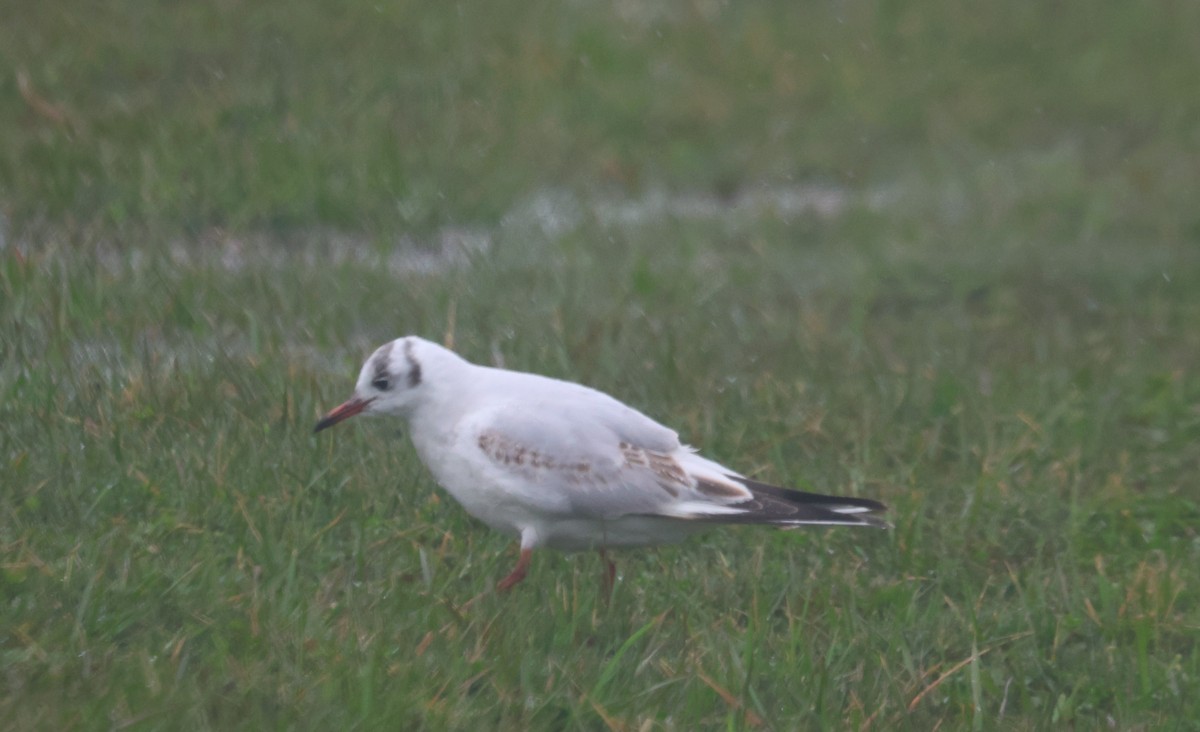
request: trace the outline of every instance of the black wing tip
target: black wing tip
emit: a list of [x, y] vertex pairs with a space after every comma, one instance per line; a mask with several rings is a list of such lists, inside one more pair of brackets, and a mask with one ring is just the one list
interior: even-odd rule
[[883, 530], [889, 530], [895, 528], [892, 523], [879, 517], [867, 514], [853, 517], [858, 519], [855, 525], [862, 525]]
[[[773, 485], [740, 476], [728, 476], [734, 480], [740, 482], [758, 498], [765, 496], [806, 510], [809, 514], [808, 518], [795, 517], [792, 525], [817, 524], [864, 526], [883, 529], [893, 529], [892, 523], [872, 514], [888, 512], [888, 505], [876, 500], [851, 496], [838, 496], [812, 493]], [[784, 517], [779, 523], [786, 526], [789, 522]]]
[[865, 527], [886, 530], [894, 528], [892, 524], [883, 518], [867, 513], [843, 513], [827, 508], [812, 506], [799, 508], [797, 515], [790, 517], [767, 518], [766, 523], [771, 523], [784, 528], [794, 528], [817, 525], [832, 526]]

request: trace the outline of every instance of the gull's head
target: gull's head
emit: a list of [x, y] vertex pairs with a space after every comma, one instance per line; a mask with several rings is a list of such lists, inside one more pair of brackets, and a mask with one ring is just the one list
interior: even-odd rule
[[353, 395], [345, 402], [332, 410], [316, 424], [314, 432], [318, 432], [357, 414], [408, 416], [428, 388], [426, 381], [430, 366], [446, 360], [446, 355], [458, 362], [458, 357], [442, 347], [414, 336], [397, 339], [378, 348], [363, 365]]

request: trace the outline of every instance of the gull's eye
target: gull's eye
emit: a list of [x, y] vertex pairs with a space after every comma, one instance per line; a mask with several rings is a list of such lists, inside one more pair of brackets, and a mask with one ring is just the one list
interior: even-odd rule
[[381, 376], [374, 379], [371, 383], [374, 388], [380, 391], [387, 391], [390, 387], [390, 381], [385, 377]]

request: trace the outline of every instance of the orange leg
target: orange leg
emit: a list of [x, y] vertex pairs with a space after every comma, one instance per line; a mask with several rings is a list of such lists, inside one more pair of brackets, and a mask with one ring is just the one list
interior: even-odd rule
[[497, 591], [501, 592], [505, 592], [509, 590], [525, 578], [531, 560], [532, 548], [521, 547], [520, 553], [517, 565], [510, 574], [498, 582], [496, 586]]
[[615, 564], [608, 556], [604, 548], [599, 548], [598, 552], [605, 565], [604, 574], [602, 578], [602, 586], [606, 600], [610, 599], [615, 585], [616, 571]]

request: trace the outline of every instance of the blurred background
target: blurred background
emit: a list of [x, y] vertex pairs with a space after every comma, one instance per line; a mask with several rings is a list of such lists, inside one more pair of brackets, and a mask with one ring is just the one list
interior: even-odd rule
[[1197, 219], [1189, 210], [1196, 181], [1196, 10], [1188, 3], [1138, 4], [1104, 8], [1074, 1], [1024, 8], [902, 3], [569, 2], [501, 4], [484, 9], [464, 5], [210, 2], [181, 4], [124, 1], [55, 7], [13, 0], [2, 11], [3, 62], [0, 164], [9, 229], [70, 218], [76, 227], [152, 225], [194, 237], [215, 227], [277, 234], [322, 227], [381, 237], [469, 225], [492, 229], [517, 206], [544, 192], [570, 201], [635, 199], [660, 189], [732, 200], [752, 190], [821, 185], [885, 206], [907, 193], [926, 197], [946, 215], [1061, 219], [1078, 237], [1144, 236], [1163, 241], [1196, 236]]
[[[1197, 720], [1200, 519], [1195, 480], [1200, 461], [1200, 5], [1192, 3], [616, 2], [41, 2], [9, 0], [0, 5], [0, 714], [9, 728], [778, 729], [1162, 729]], [[654, 553], [625, 553], [611, 607], [599, 595], [595, 557], [541, 556], [519, 592], [498, 598], [488, 588], [512, 562], [510, 541], [476, 524], [440, 493], [393, 425], [366, 423], [311, 438], [314, 419], [348, 395], [360, 362], [380, 343], [410, 332], [448, 343], [473, 360], [588, 382], [668, 423], [707, 454], [764, 480], [885, 500], [896, 528], [886, 532], [725, 532]]]

